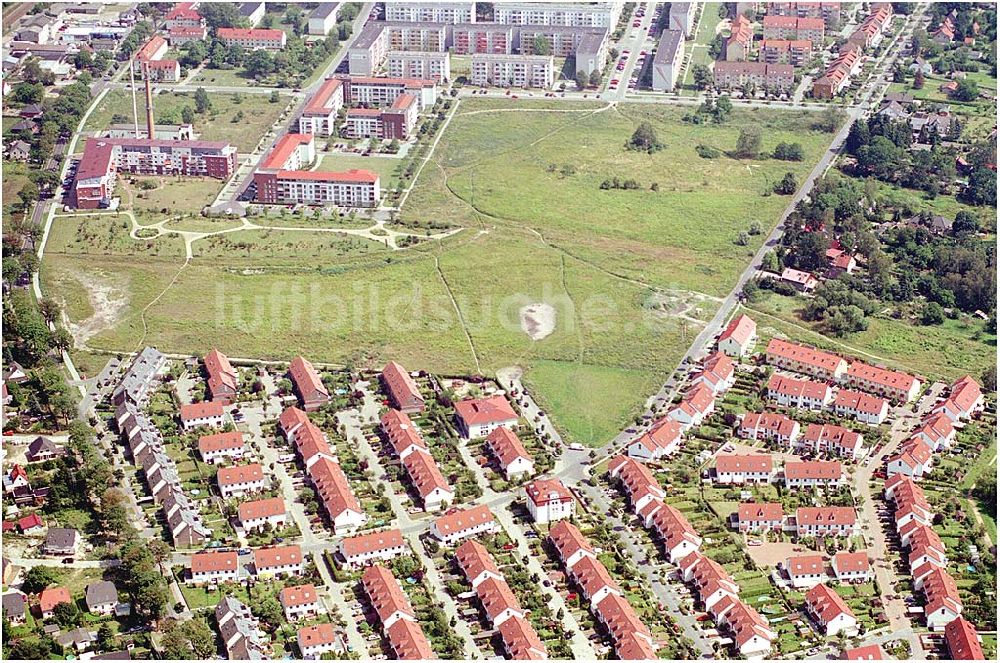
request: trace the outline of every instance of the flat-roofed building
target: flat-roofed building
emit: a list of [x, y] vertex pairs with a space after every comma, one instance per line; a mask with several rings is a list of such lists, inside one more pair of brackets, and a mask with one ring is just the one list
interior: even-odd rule
[[308, 20], [308, 34], [324, 36], [330, 34], [337, 23], [341, 3], [329, 2], [327, 3], [320, 3], [310, 14]]
[[385, 21], [416, 22], [434, 22], [451, 24], [476, 22], [476, 11], [475, 2], [385, 2]]
[[472, 56], [471, 81], [474, 85], [484, 86], [536, 88], [546, 89], [552, 87], [554, 80], [554, 60], [551, 56], [508, 55], [476, 54]]
[[681, 67], [683, 62], [684, 40], [684, 34], [677, 30], [663, 30], [661, 35], [657, 51], [653, 58], [652, 67], [652, 89], [656, 91], [672, 91], [677, 85]]
[[475, 53], [502, 54], [510, 54], [514, 48], [516, 32], [514, 26], [502, 24], [471, 23], [454, 25], [451, 31], [453, 52], [457, 55], [465, 55]]
[[450, 56], [449, 52], [405, 51], [390, 51], [387, 56], [386, 63], [387, 74], [392, 77], [429, 79], [439, 82], [446, 82], [451, 79]]
[[602, 2], [574, 3], [527, 2], [510, 2], [494, 3], [494, 20], [498, 23], [524, 25], [554, 25], [614, 28], [622, 12], [623, 4], [620, 0]]

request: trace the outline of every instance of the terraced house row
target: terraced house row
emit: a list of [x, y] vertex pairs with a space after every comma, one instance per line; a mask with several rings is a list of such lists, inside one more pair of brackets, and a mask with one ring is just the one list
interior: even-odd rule
[[400, 460], [407, 473], [412, 486], [419, 496], [423, 509], [428, 512], [454, 500], [454, 492], [441, 473], [422, 435], [408, 415], [397, 410], [390, 410], [380, 419], [380, 429], [385, 439], [391, 447], [395, 456]]
[[436, 658], [434, 653], [417, 619], [416, 614], [392, 573], [382, 565], [371, 565], [364, 570], [361, 581], [366, 597], [378, 616], [384, 634], [397, 660], [424, 660]]

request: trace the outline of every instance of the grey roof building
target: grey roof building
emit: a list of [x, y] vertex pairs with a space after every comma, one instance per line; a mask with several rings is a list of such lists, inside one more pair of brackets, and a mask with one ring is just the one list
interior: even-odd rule
[[80, 541], [80, 537], [79, 533], [76, 529], [68, 528], [49, 528], [46, 537], [44, 548], [46, 553], [55, 555], [64, 554], [75, 554]]
[[26, 605], [25, 596], [18, 591], [2, 595], [2, 607], [3, 617], [14, 623], [19, 623], [25, 621], [26, 609]]
[[92, 612], [113, 612], [118, 602], [118, 591], [113, 581], [101, 581], [87, 585], [85, 592], [85, 598], [88, 608]]
[[140, 404], [144, 403], [150, 389], [158, 373], [162, 370], [166, 363], [166, 357], [154, 348], [146, 347], [136, 356], [122, 380], [113, 393], [113, 402], [117, 405], [127, 400]]

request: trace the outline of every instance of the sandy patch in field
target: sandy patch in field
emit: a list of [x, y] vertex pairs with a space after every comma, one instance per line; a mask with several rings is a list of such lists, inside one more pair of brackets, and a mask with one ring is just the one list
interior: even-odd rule
[[523, 307], [520, 311], [521, 328], [533, 341], [542, 340], [554, 331], [556, 322], [556, 310], [551, 306], [544, 303], [534, 303]]
[[73, 271], [72, 276], [87, 290], [89, 301], [94, 312], [89, 318], [75, 323], [66, 319], [66, 325], [78, 347], [84, 347], [88, 339], [113, 326], [120, 320], [128, 302], [126, 290], [114, 283], [112, 279], [92, 273]]

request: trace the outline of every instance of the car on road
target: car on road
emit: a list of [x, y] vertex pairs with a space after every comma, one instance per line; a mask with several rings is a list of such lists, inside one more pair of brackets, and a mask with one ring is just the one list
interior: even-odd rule
[[62, 565], [63, 564], [71, 564], [75, 561], [74, 557], [68, 557], [61, 560]]

